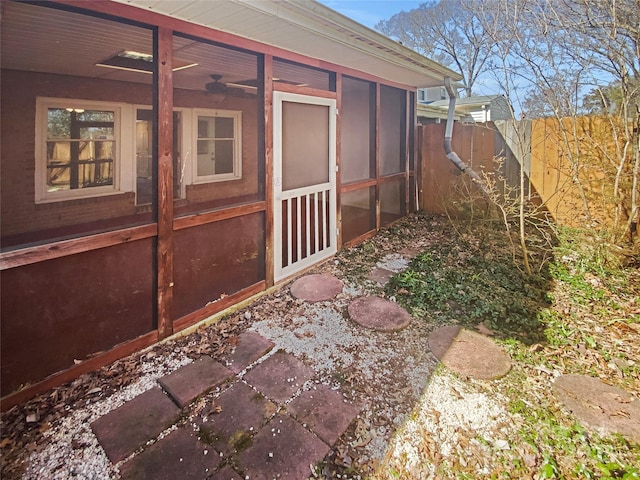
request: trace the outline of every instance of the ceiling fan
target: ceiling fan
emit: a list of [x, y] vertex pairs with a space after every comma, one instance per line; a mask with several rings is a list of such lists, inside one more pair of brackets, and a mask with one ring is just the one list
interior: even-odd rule
[[218, 74], [211, 74], [210, 76], [213, 81], [205, 84], [205, 88], [208, 93], [223, 95], [243, 96], [245, 92], [243, 88], [231, 87], [225, 83], [220, 81], [223, 76]]

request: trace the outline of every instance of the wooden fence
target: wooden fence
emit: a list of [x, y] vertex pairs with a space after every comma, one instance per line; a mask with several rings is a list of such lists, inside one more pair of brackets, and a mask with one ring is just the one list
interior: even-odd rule
[[[525, 193], [533, 200], [544, 205], [558, 223], [570, 226], [610, 226], [614, 224], [617, 211], [619, 224], [623, 226], [628, 217], [633, 177], [629, 130], [608, 118], [594, 117], [565, 118], [560, 124], [555, 118], [520, 121], [513, 120], [478, 124], [454, 124], [452, 146], [463, 161], [492, 181], [503, 191], [517, 192], [520, 184], [520, 169], [522, 165], [526, 176]], [[420, 184], [420, 207], [427, 212], [442, 213], [459, 203], [467, 193], [461, 193], [461, 173], [446, 157], [443, 149], [445, 124], [429, 124], [418, 127], [418, 152], [421, 159]], [[626, 150], [627, 159], [616, 180], [616, 174]]]
[[[453, 149], [464, 162], [497, 187], [503, 193], [510, 192], [514, 195], [520, 183], [520, 165], [523, 161], [527, 170], [530, 155], [520, 153], [523, 147], [514, 140], [514, 131], [507, 125], [497, 126], [492, 122], [478, 124], [468, 124], [454, 123], [452, 145]], [[421, 159], [421, 168], [419, 181], [420, 189], [419, 194], [420, 208], [430, 213], [451, 213], [451, 208], [471, 197], [480, 199], [481, 195], [479, 189], [472, 185], [462, 173], [446, 156], [444, 149], [445, 123], [421, 125], [418, 131], [418, 153]]]

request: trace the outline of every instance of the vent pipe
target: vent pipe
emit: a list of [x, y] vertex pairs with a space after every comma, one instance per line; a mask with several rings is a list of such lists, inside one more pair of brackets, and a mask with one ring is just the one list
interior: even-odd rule
[[445, 87], [449, 95], [449, 104], [446, 128], [445, 130], [444, 147], [447, 158], [461, 171], [469, 176], [480, 188], [485, 196], [491, 198], [491, 191], [485, 183], [480, 175], [463, 161], [452, 148], [452, 136], [454, 121], [454, 113], [457, 95], [456, 90], [452, 87], [450, 77], [444, 77]]

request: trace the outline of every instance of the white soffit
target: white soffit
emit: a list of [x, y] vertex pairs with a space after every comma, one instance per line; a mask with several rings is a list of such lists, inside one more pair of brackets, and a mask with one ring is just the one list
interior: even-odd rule
[[424, 87], [442, 85], [444, 76], [457, 80], [462, 79], [457, 73], [344, 16], [313, 0], [115, 0], [115, 1], [232, 34], [306, 56], [374, 75], [389, 81], [420, 88]]

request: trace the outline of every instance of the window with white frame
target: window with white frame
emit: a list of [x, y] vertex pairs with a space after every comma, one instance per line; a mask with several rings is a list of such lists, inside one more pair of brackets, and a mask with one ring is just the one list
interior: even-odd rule
[[[127, 104], [38, 97], [36, 107], [36, 203], [41, 203], [135, 191], [137, 205], [151, 203], [152, 122], [153, 117], [151, 108]], [[174, 111], [174, 197], [184, 197], [184, 185], [233, 180], [241, 178], [242, 155], [241, 148], [242, 111], [179, 108]], [[194, 161], [185, 163], [190, 156]]]
[[113, 193], [120, 189], [119, 166], [121, 147], [122, 105], [102, 102], [90, 102], [66, 99], [38, 98], [36, 108], [37, 123], [36, 130], [36, 202], [43, 202]]
[[241, 111], [215, 110], [206, 110], [198, 109], [193, 112], [195, 139], [193, 178], [194, 183], [199, 183], [230, 180], [241, 178]]

